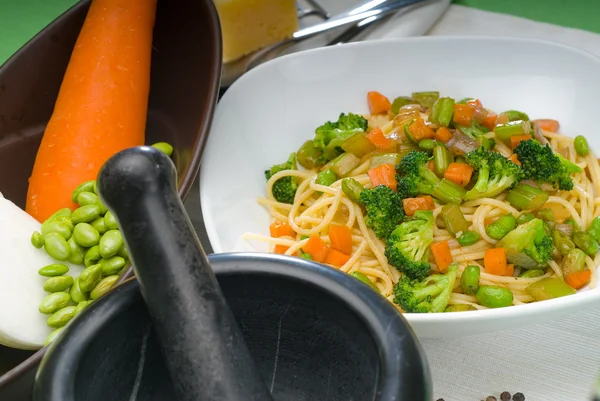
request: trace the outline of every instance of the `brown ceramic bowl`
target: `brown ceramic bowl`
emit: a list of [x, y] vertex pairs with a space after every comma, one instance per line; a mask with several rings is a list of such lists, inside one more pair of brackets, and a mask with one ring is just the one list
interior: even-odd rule
[[[173, 158], [178, 172], [180, 197], [186, 197], [194, 181], [208, 133], [218, 93], [221, 69], [221, 41], [219, 20], [211, 0], [159, 0], [153, 42], [151, 85], [146, 139], [148, 144], [166, 140], [174, 146]], [[21, 207], [24, 207], [29, 177], [44, 128], [51, 115], [56, 97], [73, 47], [86, 15], [90, 1], [84, 0], [75, 5], [32, 39], [0, 68], [0, 193]], [[30, 401], [34, 376], [45, 349], [35, 353], [10, 349], [0, 346], [0, 401]]]

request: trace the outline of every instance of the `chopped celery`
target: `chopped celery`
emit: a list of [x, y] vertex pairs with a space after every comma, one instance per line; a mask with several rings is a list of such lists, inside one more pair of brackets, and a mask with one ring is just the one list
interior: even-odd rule
[[373, 151], [376, 149], [372, 142], [368, 139], [365, 133], [361, 132], [354, 135], [347, 139], [342, 143], [341, 148], [346, 152], [351, 153], [360, 158]]
[[469, 229], [469, 225], [464, 216], [459, 206], [455, 204], [448, 203], [442, 207], [441, 214], [445, 224], [446, 228], [449, 232], [449, 233], [455, 237], [460, 233], [464, 232]]
[[534, 210], [539, 208], [550, 198], [548, 193], [540, 189], [527, 184], [521, 183], [511, 190], [509, 191], [507, 199], [512, 206], [521, 210]]
[[536, 217], [531, 213], [522, 213], [517, 219], [517, 224], [524, 224], [534, 219]]
[[412, 123], [414, 123], [414, 119], [410, 121], [405, 123], [404, 126], [404, 132], [407, 138], [411, 143], [416, 144], [417, 144], [418, 141], [414, 138], [409, 128]]
[[339, 177], [344, 177], [354, 169], [360, 164], [360, 159], [351, 153], [344, 153], [327, 164], [326, 167], [332, 170]]
[[569, 174], [577, 173], [581, 173], [582, 169], [574, 163], [564, 157], [560, 154], [559, 153], [555, 153], [555, 155], [560, 159], [561, 163], [566, 169]]
[[439, 182], [434, 189], [433, 194], [436, 198], [443, 202], [448, 203], [459, 205], [466, 193], [466, 190], [462, 187], [451, 181], [445, 178], [444, 178]]
[[445, 310], [444, 312], [461, 312], [468, 311], [477, 310], [476, 308], [469, 304], [452, 304], [454, 305], [449, 305]]
[[507, 116], [509, 121], [515, 121], [520, 120], [525, 121], [529, 121], [529, 116], [525, 113], [515, 110], [509, 110], [502, 113], [500, 114], [503, 114]]
[[529, 270], [525, 270], [521, 273], [519, 277], [522, 278], [535, 278], [544, 275], [544, 270], [542, 269], [531, 269]]
[[585, 232], [581, 231], [577, 231], [573, 233], [573, 240], [576, 246], [584, 252], [589, 255], [593, 257], [595, 256], [599, 249], [598, 243], [595, 239]]
[[431, 112], [429, 116], [429, 121], [440, 126], [447, 127], [452, 120], [454, 109], [455, 100], [449, 97], [444, 97], [436, 100], [431, 109]]
[[370, 158], [370, 168], [376, 167], [382, 164], [391, 164], [395, 166], [401, 162], [402, 156], [398, 153], [385, 153], [383, 154], [373, 154]]
[[545, 208], [540, 210], [539, 210], [537, 214], [538, 218], [548, 222], [554, 222], [555, 220], [554, 212], [549, 208]]
[[347, 197], [352, 201], [356, 203], [360, 203], [360, 195], [364, 189], [363, 185], [362, 185], [356, 180], [352, 178], [344, 178], [342, 181], [342, 190]]
[[511, 121], [505, 124], [499, 125], [494, 128], [495, 135], [502, 141], [508, 141], [512, 136], [519, 135], [528, 135], [531, 131], [531, 123], [528, 121], [516, 120], [518, 121]]
[[495, 145], [495, 141], [483, 135], [489, 132], [489, 129], [481, 125], [474, 120], [473, 119], [472, 125], [468, 127], [462, 126], [457, 126], [460, 132], [475, 140], [479, 141], [481, 145], [485, 148], [489, 150], [493, 149]]
[[[562, 256], [567, 256], [571, 251], [571, 250], [575, 249], [575, 245], [570, 236], [566, 234], [559, 230], [553, 230], [553, 236], [554, 246]], [[580, 249], [579, 252], [583, 253]]]
[[357, 271], [351, 273], [351, 276], [366, 284], [377, 292], [380, 292], [379, 288], [365, 275], [364, 274]]
[[517, 224], [516, 220], [514, 216], [509, 214], [499, 218], [492, 223], [486, 226], [485, 230], [487, 235], [492, 238], [496, 240], [500, 240], [510, 232], [516, 228]]
[[596, 215], [592, 220], [587, 230], [587, 232], [591, 237], [600, 242], [600, 217]]
[[308, 140], [299, 148], [296, 154], [297, 160], [299, 164], [308, 169], [312, 169], [322, 164], [320, 161], [323, 156], [323, 152], [318, 148], [314, 144], [313, 140]]
[[412, 93], [412, 98], [417, 101], [423, 106], [427, 108], [430, 108], [439, 97], [439, 92], [435, 91], [429, 91], [427, 92], [416, 92]]
[[576, 292], [573, 288], [566, 284], [562, 278], [558, 277], [548, 277], [531, 284], [526, 288], [526, 292], [530, 295], [537, 301], [541, 301], [560, 297], [574, 294]]
[[419, 103], [415, 100], [409, 97], [403, 96], [399, 96], [394, 99], [392, 103], [391, 110], [394, 114], [398, 114], [400, 110], [400, 108], [406, 105], [413, 104], [417, 104]]
[[315, 183], [320, 185], [329, 186], [336, 182], [338, 178], [335, 173], [335, 172], [330, 169], [326, 169], [320, 172], [319, 172], [315, 180]]
[[443, 145], [436, 145], [433, 150], [434, 164], [434, 171], [438, 176], [442, 176], [444, 172], [453, 161], [453, 156], [451, 152]]
[[585, 263], [586, 257], [585, 253], [581, 250], [574, 247], [564, 258], [561, 265], [561, 269], [563, 273], [563, 277], [566, 277], [568, 274], [581, 271], [585, 269]]
[[467, 102], [472, 101], [477, 99], [474, 98], [464, 98], [459, 101], [455, 103], [459, 104], [467, 104]]

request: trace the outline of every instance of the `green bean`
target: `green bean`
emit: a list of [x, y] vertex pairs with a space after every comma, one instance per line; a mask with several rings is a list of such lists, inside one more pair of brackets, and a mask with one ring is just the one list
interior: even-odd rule
[[160, 142], [153, 144], [152, 147], [156, 148], [170, 157], [173, 153], [173, 146], [166, 142]]
[[377, 292], [380, 293], [379, 289], [367, 276], [360, 272], [356, 271], [350, 274], [352, 276], [365, 284], [366, 284]]
[[102, 271], [103, 275], [108, 276], [113, 275], [117, 273], [125, 266], [126, 262], [124, 258], [119, 256], [114, 256], [107, 259], [103, 259], [99, 262], [102, 267]]
[[73, 282], [73, 277], [69, 276], [58, 276], [52, 277], [47, 279], [44, 283], [43, 287], [44, 291], [51, 293], [64, 291], [68, 289], [72, 286]]
[[99, 282], [95, 288], [91, 291], [90, 296], [91, 300], [95, 300], [107, 293], [114, 285], [117, 280], [119, 276], [115, 275], [110, 276], [106, 277]]
[[588, 235], [589, 235], [597, 241], [600, 242], [600, 216], [595, 216], [592, 220], [587, 230]]
[[105, 221], [103, 217], [99, 217], [91, 222], [90, 225], [98, 231], [101, 236], [109, 230], [106, 228]]
[[420, 149], [428, 151], [433, 151], [434, 148], [437, 144], [436, 140], [424, 138], [426, 139], [420, 139], [417, 145]]
[[44, 240], [43, 236], [40, 232], [36, 231], [32, 234], [31, 238], [31, 242], [34, 247], [38, 249], [40, 249], [44, 247]]
[[342, 190], [347, 197], [352, 201], [356, 203], [360, 204], [360, 196], [365, 187], [356, 180], [352, 178], [343, 178], [341, 186], [342, 186]]
[[521, 273], [519, 277], [522, 278], [534, 278], [542, 276], [545, 274], [544, 270], [540, 269], [532, 269], [528, 270], [525, 270]]
[[81, 291], [85, 293], [90, 291], [95, 288], [102, 276], [102, 267], [99, 263], [91, 266], [84, 269], [79, 277], [79, 286]]
[[463, 232], [457, 240], [460, 245], [463, 246], [468, 246], [474, 244], [480, 240], [480, 235], [476, 232], [467, 230]]
[[92, 181], [88, 181], [81, 184], [73, 191], [72, 196], [72, 200], [73, 202], [77, 202], [77, 198], [80, 192], [94, 192], [95, 180], [90, 180]]
[[69, 262], [74, 263], [72, 264], [80, 265], [84, 264], [84, 260], [86, 252], [86, 249], [81, 246], [77, 243], [72, 236], [67, 242], [69, 244], [70, 250]]
[[117, 255], [120, 256], [125, 259], [129, 259], [129, 255], [125, 244], [123, 244], [119, 249]]
[[118, 250], [123, 244], [123, 238], [119, 230], [109, 230], [101, 237], [99, 243], [99, 247], [100, 255], [104, 258], [109, 258], [117, 254]]
[[84, 261], [85, 266], [88, 267], [92, 265], [97, 263], [101, 258], [98, 245], [92, 246], [94, 247], [89, 248], [85, 256]]
[[326, 169], [318, 173], [318, 174], [315, 180], [315, 184], [327, 186], [329, 186], [336, 182], [338, 178], [337, 177], [335, 173], [330, 169]]
[[50, 233], [55, 233], [60, 234], [67, 241], [71, 236], [73, 227], [61, 219], [69, 219], [67, 218], [59, 218], [42, 224], [41, 228], [41, 232], [42, 236], [44, 236]]
[[63, 261], [68, 259], [70, 255], [70, 248], [67, 242], [64, 237], [57, 233], [52, 232], [44, 236], [44, 247], [47, 253], [53, 258], [60, 261]]
[[76, 305], [75, 312], [75, 316], [79, 315], [85, 308], [93, 302], [94, 301], [90, 300], [88, 301], [84, 301], [80, 302]]
[[477, 310], [476, 308], [469, 304], [456, 304], [452, 305], [449, 305], [445, 310], [445, 312], [459, 312]]
[[88, 205], [82, 206], [77, 209], [72, 213], [71, 218], [72, 222], [76, 225], [79, 223], [86, 223], [90, 222], [94, 220], [100, 216], [100, 208], [97, 204]]
[[41, 268], [38, 270], [38, 274], [45, 277], [52, 277], [61, 276], [67, 273], [69, 270], [68, 266], [67, 266], [63, 264], [51, 264]]
[[109, 230], [118, 229], [118, 225], [116, 220], [112, 212], [108, 211], [105, 215], [104, 217], [105, 223], [106, 228]]
[[78, 194], [76, 203], [80, 205], [80, 206], [93, 205], [100, 201], [99, 200], [98, 195], [92, 192], [83, 191]]
[[465, 294], [470, 295], [475, 295], [479, 287], [480, 271], [479, 266], [469, 265], [464, 270], [461, 276], [461, 286]]
[[574, 146], [575, 150], [578, 155], [583, 157], [587, 156], [589, 150], [588, 143], [585, 137], [580, 135], [574, 138]]
[[580, 249], [574, 248], [565, 256], [562, 262], [561, 267], [564, 276], [565, 278], [568, 274], [581, 271], [585, 269], [585, 264], [586, 256], [584, 252]]
[[75, 311], [76, 307], [74, 306], [68, 306], [61, 309], [56, 312], [49, 317], [47, 321], [47, 325], [53, 328], [59, 328], [64, 326], [71, 320], [72, 320], [75, 315]]
[[537, 214], [539, 218], [548, 222], [553, 222], [555, 221], [555, 217], [553, 212], [552, 209], [546, 208], [539, 210]]
[[88, 294], [83, 292], [80, 287], [79, 281], [79, 277], [74, 280], [73, 284], [70, 289], [70, 296], [73, 301], [73, 302], [78, 303], [85, 301], [88, 299]]
[[521, 225], [522, 224], [526, 223], [534, 219], [536, 217], [531, 213], [523, 213], [519, 215], [517, 219], [517, 224]]
[[557, 249], [562, 256], [566, 256], [571, 250], [575, 248], [575, 245], [571, 239], [568, 235], [559, 230], [553, 230], [553, 239], [555, 248]]
[[517, 224], [515, 217], [510, 214], [501, 217], [492, 223], [486, 226], [485, 230], [486, 230], [487, 235], [494, 239], [499, 240], [503, 238], [508, 233], [516, 228]]
[[40, 313], [45, 314], [52, 314], [57, 311], [67, 306], [71, 300], [71, 298], [69, 294], [65, 292], [55, 292], [50, 294], [43, 298], [38, 308]]
[[477, 299], [480, 304], [489, 308], [497, 308], [510, 306], [513, 302], [514, 298], [512, 291], [507, 288], [498, 286], [480, 286], [476, 294]]
[[60, 327], [60, 328], [53, 330], [46, 338], [45, 343], [44, 341], [44, 346], [48, 346], [50, 344], [60, 336], [60, 334], [64, 331], [64, 327]]
[[590, 256], [594, 256], [598, 251], [599, 247], [598, 243], [595, 239], [585, 232], [579, 231], [573, 232], [573, 240], [577, 247]]
[[87, 223], [78, 223], [75, 227], [73, 234], [74, 240], [80, 245], [84, 247], [91, 247], [99, 243], [100, 239], [100, 235], [98, 231], [89, 224]]

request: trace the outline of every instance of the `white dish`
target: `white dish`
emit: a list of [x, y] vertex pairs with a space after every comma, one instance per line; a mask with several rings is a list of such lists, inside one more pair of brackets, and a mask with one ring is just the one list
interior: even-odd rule
[[[243, 233], [252, 232], [268, 235], [269, 213], [255, 201], [257, 197], [264, 196], [265, 185], [264, 170], [283, 160], [314, 134], [314, 129], [325, 121], [334, 119], [342, 112], [368, 112], [365, 95], [370, 89], [394, 96], [421, 90], [439, 90], [442, 94], [458, 98], [473, 96], [481, 98], [487, 107], [497, 110], [516, 109], [525, 111], [533, 118], [551, 117], [560, 121], [562, 132], [570, 136], [586, 134], [592, 148], [600, 149], [600, 135], [595, 135], [589, 129], [597, 126], [597, 97], [600, 92], [600, 58], [577, 49], [544, 41], [493, 37], [423, 37], [362, 42], [313, 50], [282, 57], [252, 70], [229, 88], [217, 107], [201, 170], [200, 186], [202, 210], [210, 242], [215, 252], [264, 251], [261, 243], [249, 243], [239, 238]], [[442, 314], [404, 314], [417, 334], [423, 337], [461, 336], [510, 328], [554, 318], [600, 303], [600, 287], [563, 298], [502, 309]]]

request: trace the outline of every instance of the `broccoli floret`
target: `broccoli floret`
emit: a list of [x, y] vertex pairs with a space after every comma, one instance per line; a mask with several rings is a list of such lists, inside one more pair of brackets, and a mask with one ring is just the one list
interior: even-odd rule
[[412, 280], [407, 276], [402, 276], [399, 281], [394, 287], [394, 302], [402, 307], [403, 310], [410, 313], [440, 313], [445, 311], [451, 296], [458, 274], [458, 264], [452, 263], [445, 274], [435, 274], [427, 277], [421, 280]]
[[[287, 176], [277, 180], [273, 185], [272, 190], [273, 195], [278, 202], [292, 204], [298, 187], [298, 181], [297, 177]], [[296, 154], [292, 153], [286, 162], [281, 164], [275, 165], [270, 169], [265, 171], [265, 178], [268, 180], [275, 174], [281, 171], [288, 170], [297, 170], [296, 158]]]
[[504, 191], [513, 187], [523, 178], [523, 173], [520, 167], [497, 152], [489, 151], [482, 146], [468, 153], [466, 156], [467, 163], [473, 167], [478, 173], [477, 180], [473, 188], [466, 193], [465, 200], [472, 200], [487, 197], [495, 197]]
[[360, 115], [352, 113], [346, 114], [342, 113], [336, 122], [329, 121], [320, 126], [316, 130], [316, 135], [313, 142], [315, 147], [324, 153], [318, 163], [324, 164], [340, 155], [344, 151], [340, 148], [344, 141], [357, 133], [366, 131], [368, 126], [368, 121]]
[[360, 194], [359, 200], [366, 210], [365, 222], [374, 232], [379, 239], [386, 239], [394, 229], [405, 217], [402, 201], [392, 189], [385, 185], [379, 185], [372, 189], [365, 189]]
[[524, 140], [514, 149], [523, 170], [525, 178], [541, 182], [546, 182], [552, 184], [555, 188], [557, 187], [561, 190], [569, 190], [573, 189], [573, 182], [567, 169], [559, 157], [555, 154], [548, 144], [544, 146], [535, 140]]
[[385, 255], [389, 263], [405, 274], [411, 279], [423, 279], [430, 273], [430, 266], [428, 262], [430, 252], [430, 247], [433, 241], [433, 211], [416, 211], [412, 220], [404, 222], [395, 228], [387, 240], [387, 244], [385, 250]]
[[551, 259], [554, 246], [553, 241], [544, 228], [544, 222], [540, 219], [536, 218], [528, 222], [520, 225], [505, 236], [497, 243], [496, 247], [504, 247], [508, 262], [523, 268], [529, 269], [547, 266], [549, 260]]

